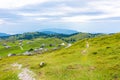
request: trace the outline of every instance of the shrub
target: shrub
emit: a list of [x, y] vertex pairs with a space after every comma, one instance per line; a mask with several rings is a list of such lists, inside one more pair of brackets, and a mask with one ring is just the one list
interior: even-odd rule
[[97, 52], [93, 52], [94, 53], [91, 53], [95, 55], [99, 53]]
[[34, 50], [35, 49], [30, 48], [32, 49], [27, 50], [30, 52]]

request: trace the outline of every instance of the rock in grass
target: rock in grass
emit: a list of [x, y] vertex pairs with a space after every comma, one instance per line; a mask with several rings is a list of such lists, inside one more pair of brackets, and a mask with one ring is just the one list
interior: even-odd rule
[[9, 53], [8, 56], [8, 57], [12, 56], [16, 56], [16, 54]]
[[7, 49], [11, 48], [11, 46], [5, 46], [6, 50]]
[[23, 52], [23, 55], [32, 56], [32, 53], [28, 51], [27, 50], [24, 54]]
[[42, 67], [46, 65], [44, 64], [46, 63], [42, 62], [40, 63], [40, 67]]

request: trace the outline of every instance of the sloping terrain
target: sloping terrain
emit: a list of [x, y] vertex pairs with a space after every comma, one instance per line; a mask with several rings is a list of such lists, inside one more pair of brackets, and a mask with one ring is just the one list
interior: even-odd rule
[[[57, 50], [52, 52], [48, 52], [44, 54], [31, 56], [15, 56], [1, 59], [0, 62], [0, 80], [19, 80], [19, 75], [21, 72], [21, 70], [18, 70], [18, 68], [13, 67], [12, 64], [17, 63], [22, 65], [22, 68], [26, 68], [30, 70], [34, 73], [35, 73], [35, 80], [120, 80], [120, 38], [120, 33], [117, 33], [117, 34], [96, 38], [87, 39], [81, 40], [80, 41], [75, 43], [74, 45], [69, 48], [65, 48], [60, 50]], [[44, 66], [40, 67], [39, 63], [44, 62], [45, 64]]]
[[20, 54], [25, 52], [31, 49], [41, 48], [43, 44], [44, 46], [44, 48], [49, 49], [55, 48], [58, 47], [59, 44], [64, 43], [65, 43], [65, 42], [57, 38], [44, 38], [46, 39], [42, 38], [35, 38], [37, 39], [27, 40], [14, 40], [16, 41], [8, 40], [4, 40], [0, 41], [0, 56], [6, 56], [11, 53], [12, 54]]
[[96, 33], [97, 34], [87, 33], [80, 32], [75, 34], [74, 34], [69, 37], [64, 38], [65, 41], [68, 42], [75, 42], [83, 39], [90, 38], [98, 37], [107, 35], [108, 34]]

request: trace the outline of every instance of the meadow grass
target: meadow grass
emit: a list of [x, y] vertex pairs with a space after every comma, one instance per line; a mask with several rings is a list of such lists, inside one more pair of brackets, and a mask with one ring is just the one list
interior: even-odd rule
[[[81, 40], [77, 42], [72, 46], [70, 48], [66, 48], [50, 52], [47, 52], [41, 55], [27, 56], [16, 56], [12, 57], [4, 58], [1, 60], [0, 61], [0, 74], [3, 74], [1, 75], [0, 76], [0, 80], [18, 80], [17, 74], [19, 73], [19, 70], [14, 69], [14, 71], [12, 71], [12, 69], [11, 64], [16, 63], [22, 64], [24, 68], [25, 67], [26, 67], [31, 70], [36, 74], [36, 79], [39, 80], [120, 80], [120, 39], [120, 34], [114, 34], [114, 35], [96, 38], [91, 39], [87, 39]], [[82, 53], [82, 52], [85, 48], [86, 50], [86, 41], [88, 41], [90, 46], [87, 50], [87, 51], [84, 56]], [[45, 62], [46, 65], [44, 67], [40, 67], [39, 64], [41, 62]]]

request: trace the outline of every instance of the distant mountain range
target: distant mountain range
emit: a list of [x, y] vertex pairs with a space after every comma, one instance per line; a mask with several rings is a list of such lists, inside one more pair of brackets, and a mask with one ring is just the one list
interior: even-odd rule
[[53, 37], [58, 38], [70, 43], [83, 39], [88, 38], [93, 38], [93, 37], [106, 35], [107, 34], [97, 33], [96, 34], [88, 33], [78, 32], [73, 30], [65, 29], [45, 29], [40, 31], [34, 32], [28, 32], [21, 34], [10, 35], [5, 33], [0, 33], [0, 38], [5, 39], [10, 39], [8, 38], [12, 39], [17, 40], [25, 39], [30, 40], [30, 39], [41, 38], [39, 37], [44, 38], [49, 38]]
[[[38, 32], [49, 35], [52, 34], [58, 34], [71, 35], [71, 34], [78, 33], [78, 32], [74, 30], [64, 29], [56, 29], [52, 28], [50, 29], [46, 29], [38, 31]], [[0, 33], [0, 37], [5, 37], [10, 36], [10, 34], [2, 33]], [[16, 33], [15, 35], [17, 35]]]
[[10, 36], [10, 34], [2, 33], [0, 33], [0, 37], [6, 36]]
[[55, 33], [61, 34], [65, 34], [70, 35], [75, 33], [79, 33], [78, 32], [74, 30], [64, 29], [56, 29], [52, 28], [54, 29], [50, 28], [52, 29], [46, 29], [39, 31], [47, 34], [57, 34]]
[[43, 31], [40, 33], [49, 34], [58, 34], [58, 33], [50, 31]]

